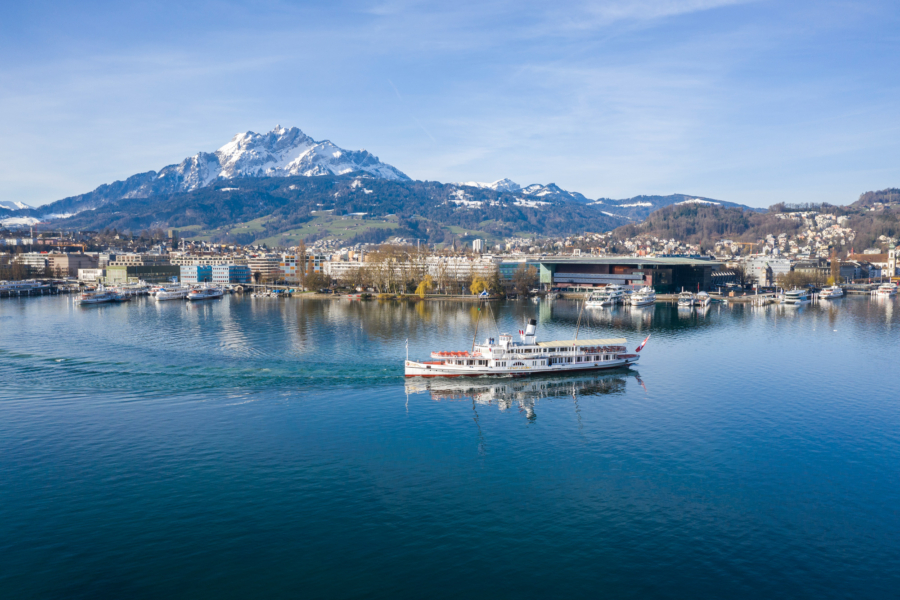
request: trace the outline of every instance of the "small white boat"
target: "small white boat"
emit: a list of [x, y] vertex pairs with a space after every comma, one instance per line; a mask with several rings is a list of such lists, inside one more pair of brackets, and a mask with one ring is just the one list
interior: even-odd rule
[[695, 306], [706, 307], [710, 305], [711, 301], [711, 297], [707, 292], [701, 291], [696, 294], [694, 298], [694, 302]]
[[897, 287], [896, 284], [889, 282], [883, 283], [877, 288], [875, 292], [877, 296], [888, 297], [896, 295], [897, 291]]
[[605, 291], [596, 291], [589, 294], [584, 304], [585, 308], [599, 308], [611, 305], [612, 301]]
[[804, 289], [794, 289], [785, 292], [782, 297], [780, 303], [786, 306], [800, 306], [809, 302], [809, 292]]
[[679, 308], [689, 308], [693, 307], [694, 303], [694, 295], [690, 292], [682, 291], [679, 295], [677, 300], [677, 304]]
[[822, 289], [819, 293], [819, 299], [824, 300], [831, 299], [835, 299], [843, 297], [844, 293], [842, 288], [838, 286], [830, 286]]
[[646, 286], [631, 295], [630, 300], [631, 306], [643, 306], [655, 304], [656, 296], [654, 289], [648, 286]]
[[207, 288], [201, 288], [192, 290], [187, 294], [187, 299], [191, 301], [198, 301], [216, 299], [222, 298], [224, 296], [224, 292], [221, 288], [215, 287], [209, 287]]

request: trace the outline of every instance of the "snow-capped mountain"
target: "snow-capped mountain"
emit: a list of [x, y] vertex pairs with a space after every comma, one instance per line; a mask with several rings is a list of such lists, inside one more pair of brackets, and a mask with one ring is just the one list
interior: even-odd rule
[[134, 175], [125, 180], [103, 185], [89, 193], [60, 200], [42, 208], [50, 213], [73, 213], [96, 208], [113, 201], [195, 191], [218, 182], [225, 182], [240, 178], [339, 175], [354, 172], [363, 172], [375, 178], [396, 181], [410, 181], [408, 176], [365, 150], [353, 151], [345, 150], [328, 141], [316, 141], [295, 127], [287, 128], [276, 126], [271, 132], [261, 134], [250, 131], [236, 135], [227, 143], [214, 152], [200, 152], [176, 164], [166, 166], [158, 172], [154, 171]]
[[4, 209], [12, 211], [15, 210], [24, 210], [31, 209], [32, 207], [22, 202], [16, 201], [6, 201], [0, 200], [0, 209]]
[[589, 199], [577, 192], [570, 192], [559, 187], [554, 182], [546, 185], [534, 184], [528, 186], [522, 189], [522, 194], [543, 200], [562, 200], [585, 204], [589, 203]]
[[315, 141], [296, 127], [284, 128], [279, 125], [270, 132], [263, 134], [248, 132], [235, 135], [232, 140], [213, 153], [201, 152], [177, 164], [166, 167], [159, 172], [159, 179], [174, 177], [183, 191], [191, 191], [208, 185], [218, 179], [231, 179], [241, 177], [269, 177], [339, 175], [361, 170], [378, 178], [392, 180], [409, 180], [408, 176], [392, 166], [383, 163], [375, 156], [365, 150], [355, 151], [345, 150], [328, 141]]
[[504, 178], [491, 183], [477, 182], [461, 182], [454, 185], [473, 187], [481, 189], [489, 189], [500, 192], [517, 192], [521, 190], [521, 186], [507, 178]]
[[507, 178], [490, 183], [476, 182], [462, 182], [454, 185], [472, 187], [482, 189], [489, 189], [499, 192], [505, 192], [514, 194], [524, 199], [545, 201], [569, 201], [586, 204], [590, 201], [580, 193], [563, 190], [553, 183], [545, 185], [541, 184], [533, 184], [523, 187]]

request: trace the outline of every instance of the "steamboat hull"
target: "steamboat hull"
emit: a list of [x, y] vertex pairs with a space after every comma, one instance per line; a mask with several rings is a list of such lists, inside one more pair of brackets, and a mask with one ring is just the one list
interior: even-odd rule
[[431, 361], [419, 362], [407, 360], [405, 364], [405, 376], [430, 378], [441, 377], [451, 378], [460, 377], [525, 377], [535, 375], [555, 374], [607, 370], [628, 367], [638, 362], [640, 356], [636, 354], [618, 355], [614, 360], [599, 361], [595, 363], [581, 363], [546, 366], [534, 366], [499, 368], [474, 366], [470, 367], [444, 364], [440, 361]]

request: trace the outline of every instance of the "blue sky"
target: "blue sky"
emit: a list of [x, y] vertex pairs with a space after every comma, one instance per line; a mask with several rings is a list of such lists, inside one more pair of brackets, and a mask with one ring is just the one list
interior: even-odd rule
[[176, 162], [201, 150], [213, 151], [241, 130], [268, 131], [277, 124], [299, 127], [311, 136], [351, 149], [365, 148], [416, 179], [451, 181], [511, 179], [521, 184], [552, 182], [591, 197], [628, 197], [639, 194], [689, 193], [765, 207], [779, 201], [852, 202], [862, 192], [900, 184], [900, 2], [789, 2], [717, 0], [656, 0], [580, 2], [423, 2], [400, 0], [365, 2], [193, 2], [3, 3], [0, 15], [0, 200], [20, 200], [36, 205], [91, 190], [98, 185]]

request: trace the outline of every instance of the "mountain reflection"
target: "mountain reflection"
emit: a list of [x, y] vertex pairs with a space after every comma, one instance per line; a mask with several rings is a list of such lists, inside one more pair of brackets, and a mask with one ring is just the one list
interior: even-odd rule
[[590, 396], [625, 392], [626, 380], [630, 375], [643, 386], [644, 384], [634, 370], [612, 375], [593, 374], [578, 376], [548, 376], [542, 377], [499, 379], [478, 378], [474, 379], [411, 378], [406, 381], [406, 395], [429, 393], [433, 401], [470, 401], [476, 404], [495, 405], [502, 411], [515, 407], [524, 413], [529, 420], [536, 419], [535, 406], [538, 400], [548, 398]]

